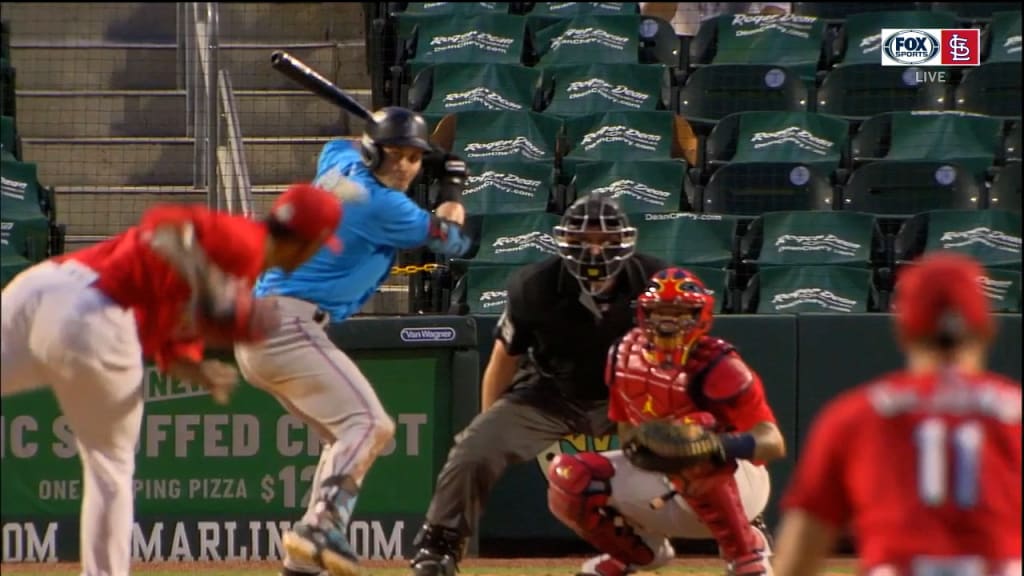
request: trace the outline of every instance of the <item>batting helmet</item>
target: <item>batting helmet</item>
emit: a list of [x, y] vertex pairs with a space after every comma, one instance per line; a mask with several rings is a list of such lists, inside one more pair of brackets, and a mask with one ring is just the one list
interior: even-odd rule
[[384, 107], [373, 114], [375, 124], [368, 124], [361, 140], [361, 150], [364, 163], [373, 171], [379, 167], [383, 159], [382, 148], [386, 146], [407, 146], [419, 148], [427, 152], [431, 151], [428, 128], [424, 119], [414, 111], [399, 107]]
[[626, 262], [635, 253], [636, 229], [630, 225], [628, 219], [616, 201], [604, 195], [588, 195], [577, 200], [567, 209], [560, 222], [554, 229], [554, 238], [559, 254], [567, 268], [580, 282], [585, 290], [592, 291], [591, 284], [611, 278], [620, 272]]

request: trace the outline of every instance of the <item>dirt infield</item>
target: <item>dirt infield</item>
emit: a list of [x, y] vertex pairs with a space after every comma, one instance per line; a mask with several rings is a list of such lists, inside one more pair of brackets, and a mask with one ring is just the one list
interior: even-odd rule
[[[479, 576], [573, 576], [582, 558], [566, 558], [468, 559], [460, 565], [460, 574]], [[164, 562], [137, 564], [133, 567], [133, 572], [150, 576], [174, 576], [199, 573], [203, 576], [236, 576], [243, 573], [252, 576], [277, 576], [279, 564], [275, 562], [210, 562], [182, 563]], [[713, 557], [687, 557], [677, 559], [670, 565], [655, 572], [641, 573], [637, 576], [720, 576], [723, 572], [721, 561]], [[35, 576], [70, 576], [78, 573], [78, 566], [70, 563], [56, 564], [1, 564], [3, 574], [31, 574]], [[406, 561], [367, 561], [363, 565], [366, 576], [404, 576], [408, 574]], [[853, 562], [848, 559], [836, 559], [831, 561], [825, 574], [831, 576], [853, 574]]]

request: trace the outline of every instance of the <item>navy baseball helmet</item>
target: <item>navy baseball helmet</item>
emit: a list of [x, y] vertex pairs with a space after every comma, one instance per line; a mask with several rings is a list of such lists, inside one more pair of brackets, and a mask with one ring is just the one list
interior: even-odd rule
[[387, 146], [406, 146], [419, 148], [429, 153], [432, 149], [429, 139], [429, 131], [425, 120], [417, 113], [409, 109], [398, 107], [384, 107], [373, 114], [375, 124], [368, 124], [361, 140], [361, 149], [364, 162], [373, 170], [379, 167], [382, 160], [382, 147]]

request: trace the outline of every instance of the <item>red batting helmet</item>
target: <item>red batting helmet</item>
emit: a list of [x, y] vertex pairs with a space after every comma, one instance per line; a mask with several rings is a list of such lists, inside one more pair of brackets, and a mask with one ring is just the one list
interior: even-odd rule
[[951, 252], [935, 252], [924, 256], [916, 262], [902, 269], [897, 280], [893, 305], [898, 332], [904, 340], [930, 341], [950, 348], [967, 336], [989, 338], [994, 335], [994, 323], [989, 311], [988, 301], [979, 281], [985, 276], [983, 268], [976, 262], [967, 256]]
[[660, 271], [651, 277], [647, 288], [638, 298], [636, 312], [638, 325], [647, 331], [648, 337], [654, 348], [653, 353], [658, 362], [684, 363], [692, 345], [710, 330], [713, 318], [714, 297], [699, 278], [687, 269], [672, 267]]

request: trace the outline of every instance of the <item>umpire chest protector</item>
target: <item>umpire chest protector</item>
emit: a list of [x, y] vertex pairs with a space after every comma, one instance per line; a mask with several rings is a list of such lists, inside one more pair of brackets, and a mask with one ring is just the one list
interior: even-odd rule
[[554, 257], [526, 267], [509, 285], [509, 301], [528, 324], [532, 344], [515, 378], [514, 385], [544, 384], [554, 385], [567, 397], [584, 402], [606, 400], [608, 392], [603, 376], [609, 348], [632, 328], [634, 321], [632, 302], [644, 290], [649, 276], [666, 265], [659, 260], [642, 254], [634, 254], [616, 277], [614, 288], [607, 297], [595, 298], [582, 292], [577, 279], [567, 272], [560, 258]]

